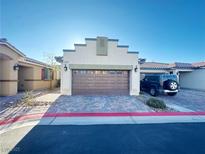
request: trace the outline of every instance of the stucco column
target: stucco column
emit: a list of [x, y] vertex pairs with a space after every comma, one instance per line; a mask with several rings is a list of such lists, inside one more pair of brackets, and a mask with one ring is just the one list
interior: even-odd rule
[[136, 72], [135, 71], [133, 68], [130, 72], [130, 95], [135, 95], [135, 96], [139, 95], [140, 85], [140, 73], [139, 66]]
[[180, 74], [178, 70], [173, 70], [173, 74], [177, 75], [177, 81], [179, 84]]
[[[66, 62], [64, 62], [61, 66], [61, 93], [65, 95], [70, 95], [72, 94], [71, 89], [72, 91], [72, 71], [69, 67], [69, 64]], [[65, 65], [67, 67], [67, 71], [64, 70]]]
[[17, 92], [18, 75], [18, 70], [14, 70], [13, 67], [17, 62], [16, 60], [2, 60], [1, 63], [1, 69], [0, 67], [1, 71], [0, 80], [1, 80], [0, 85], [0, 90], [1, 88], [0, 95], [2, 96], [15, 95]]

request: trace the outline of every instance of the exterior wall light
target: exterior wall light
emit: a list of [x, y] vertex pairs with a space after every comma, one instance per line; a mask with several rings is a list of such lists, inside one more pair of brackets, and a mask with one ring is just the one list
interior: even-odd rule
[[67, 67], [65, 63], [64, 70], [66, 72], [68, 68]]
[[19, 70], [19, 66], [20, 65], [16, 64], [13, 66], [13, 70]]
[[138, 67], [136, 66], [134, 69], [135, 72], [137, 72]]

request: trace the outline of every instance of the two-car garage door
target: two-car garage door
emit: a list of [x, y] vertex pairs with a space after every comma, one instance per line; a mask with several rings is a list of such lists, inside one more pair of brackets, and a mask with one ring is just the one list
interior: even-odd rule
[[75, 95], [128, 95], [129, 93], [129, 73], [128, 71], [124, 71], [100, 70], [73, 70], [72, 73], [72, 94]]

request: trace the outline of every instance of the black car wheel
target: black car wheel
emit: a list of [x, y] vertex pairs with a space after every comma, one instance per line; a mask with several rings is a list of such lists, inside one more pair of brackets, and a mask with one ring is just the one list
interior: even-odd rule
[[178, 85], [176, 81], [170, 80], [166, 81], [165, 80], [165, 85], [166, 89], [173, 90], [174, 90], [178, 89]]
[[156, 88], [155, 87], [151, 87], [150, 90], [150, 95], [155, 96], [159, 95], [158, 94], [158, 92]]

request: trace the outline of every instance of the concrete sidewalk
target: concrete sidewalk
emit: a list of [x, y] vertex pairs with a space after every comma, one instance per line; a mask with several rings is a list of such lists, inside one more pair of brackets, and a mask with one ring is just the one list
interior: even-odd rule
[[149, 113], [145, 112], [143, 113], [94, 113], [96, 114], [90, 113], [66, 113], [60, 114], [52, 113], [44, 115], [42, 114], [24, 115], [26, 116], [17, 117], [13, 119], [9, 119], [2, 121], [0, 121], [0, 134], [9, 130], [30, 125], [84, 125], [88, 125], [109, 124], [143, 124], [164, 123], [184, 123], [205, 122], [205, 112], [197, 112], [199, 113], [191, 112], [187, 112], [181, 113], [183, 112], [167, 113], [163, 112], [159, 113]]

